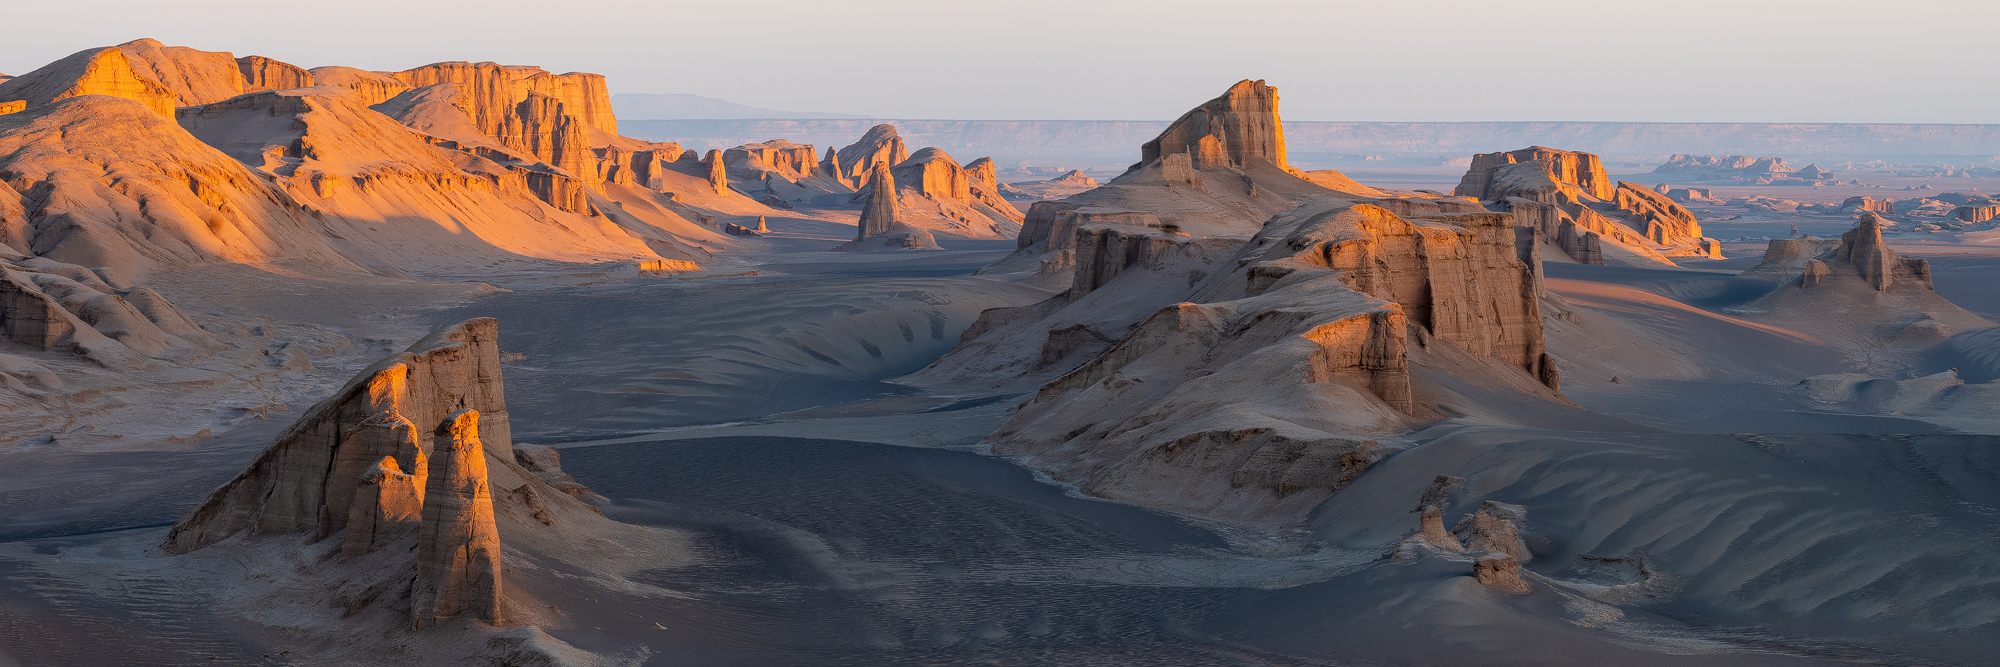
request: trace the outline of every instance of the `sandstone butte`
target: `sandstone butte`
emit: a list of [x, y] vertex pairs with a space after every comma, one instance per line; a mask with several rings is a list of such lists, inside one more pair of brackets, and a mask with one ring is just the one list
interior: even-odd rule
[[1442, 413], [1437, 403], [1452, 391], [1412, 369], [1492, 383], [1562, 405], [1557, 370], [1543, 342], [1538, 252], [1531, 229], [1516, 229], [1513, 216], [1462, 198], [1395, 198], [1330, 172], [1301, 173], [1285, 167], [1276, 89], [1246, 80], [1184, 116], [1143, 149], [1143, 160], [1104, 187], [1032, 207], [1015, 256], [1000, 263], [1070, 278], [1068, 290], [1040, 304], [985, 311], [955, 349], [916, 377], [1030, 390], [1034, 396], [986, 440], [997, 452], [1026, 456], [1040, 468], [1095, 495], [1179, 511], [1251, 521], [1303, 512], [1401, 445], [1383, 440]]
[[1621, 263], [1672, 263], [1669, 257], [1686, 256], [1720, 258], [1720, 242], [1704, 237], [1694, 214], [1655, 190], [1627, 182], [1612, 183], [1596, 155], [1535, 146], [1515, 151], [1476, 155], [1453, 194], [1494, 203], [1496, 207], [1513, 212], [1518, 225], [1535, 229], [1558, 257], [1585, 264], [1608, 264], [1605, 247], [1608, 240]]
[[413, 533], [418, 544], [412, 563], [412, 625], [421, 629], [468, 610], [486, 621], [500, 622], [500, 545], [487, 477], [487, 460], [512, 461], [514, 456], [502, 385], [496, 321], [477, 318], [433, 332], [406, 351], [370, 365], [332, 397], [316, 404], [240, 473], [174, 525], [161, 547], [169, 554], [190, 553], [241, 533], [306, 531], [319, 540], [343, 534], [339, 554], [349, 559], [367, 555]]

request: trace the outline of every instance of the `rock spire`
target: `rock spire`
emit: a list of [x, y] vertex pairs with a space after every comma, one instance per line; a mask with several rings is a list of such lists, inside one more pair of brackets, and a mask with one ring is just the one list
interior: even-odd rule
[[895, 181], [888, 163], [877, 162], [870, 170], [871, 176], [869, 186], [871, 190], [858, 222], [857, 241], [892, 231], [897, 225], [898, 206]]
[[478, 434], [479, 412], [465, 409], [447, 418], [436, 434], [436, 444], [425, 489], [417, 558], [418, 574], [412, 590], [412, 619], [416, 630], [435, 625], [469, 611], [490, 622], [501, 622], [499, 603], [501, 586], [500, 541], [495, 524], [484, 451]]
[[712, 149], [706, 155], [703, 161], [707, 169], [707, 180], [715, 193], [722, 194], [728, 191], [728, 182], [727, 169], [722, 151]]

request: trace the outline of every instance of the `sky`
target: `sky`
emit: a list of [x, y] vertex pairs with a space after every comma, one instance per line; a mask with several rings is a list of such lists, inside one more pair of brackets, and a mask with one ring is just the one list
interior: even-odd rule
[[2000, 3], [1993, 0], [1416, 0], [1357, 2], [1338, 0], [755, 0], [570, 2], [378, 0], [327, 2], [100, 0], [84, 5], [61, 2], [16, 3], [0, 12], [8, 37], [0, 47], [0, 72], [19, 74], [79, 50], [149, 37], [174, 45], [271, 57], [305, 67], [333, 64], [393, 71], [445, 60], [485, 60], [605, 74], [613, 93], [686, 92], [766, 108], [912, 119], [1171, 119], [1243, 78], [1262, 79], [1279, 88], [1286, 120], [1407, 121], [1575, 120], [1579, 121], [2000, 123], [2000, 87], [1987, 82], [1996, 47], [1985, 27], [2000, 24]]

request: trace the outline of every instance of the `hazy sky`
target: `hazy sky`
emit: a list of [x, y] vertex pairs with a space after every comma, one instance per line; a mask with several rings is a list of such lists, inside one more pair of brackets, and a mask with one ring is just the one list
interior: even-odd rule
[[1295, 0], [820, 0], [730, 0], [651, 2], [352, 0], [328, 2], [101, 0], [94, 2], [19, 2], [1, 10], [0, 71], [16, 75], [78, 50], [146, 37], [177, 45], [272, 57], [306, 67], [335, 64], [389, 71], [445, 60], [488, 60], [606, 74], [613, 92], [685, 92], [777, 109], [865, 114], [889, 118], [1065, 119], [1170, 119], [1242, 78], [1262, 78], [1281, 89], [1284, 116], [1293, 120], [1527, 120], [1941, 122], [2000, 123], [2000, 87], [1990, 83], [2000, 0], [1416, 0], [1363, 2]]

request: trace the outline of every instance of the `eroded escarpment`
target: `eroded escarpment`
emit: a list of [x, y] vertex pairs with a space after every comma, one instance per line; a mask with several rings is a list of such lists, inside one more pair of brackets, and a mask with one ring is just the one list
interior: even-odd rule
[[1611, 182], [1596, 155], [1536, 146], [1521, 150], [1477, 155], [1453, 194], [1486, 202], [1494, 209], [1513, 212], [1518, 226], [1536, 228], [1546, 241], [1552, 258], [1586, 264], [1672, 263], [1670, 257], [1721, 258], [1719, 242], [1703, 236], [1699, 223], [1690, 211], [1659, 192], [1630, 182]]
[[[1394, 439], [1411, 426], [1444, 415], [1439, 406], [1453, 391], [1433, 379], [1442, 374], [1562, 403], [1556, 366], [1543, 347], [1538, 243], [1532, 229], [1516, 230], [1512, 215], [1491, 212], [1472, 200], [1436, 197], [1394, 198], [1360, 185], [1334, 190], [1276, 165], [1281, 136], [1258, 129], [1275, 126], [1275, 104], [1256, 104], [1258, 86], [1241, 84], [1167, 132], [1155, 145], [1183, 150], [1150, 158], [1105, 186], [1067, 199], [1035, 204], [1017, 253], [1000, 268], [1035, 260], [1042, 279], [1062, 290], [1041, 304], [986, 311], [953, 352], [916, 377], [1033, 391], [1008, 422], [986, 439], [995, 451], [1026, 456], [1052, 474], [1100, 496], [1185, 512], [1253, 521], [1289, 522], [1361, 474], [1371, 463], [1407, 445]], [[1228, 119], [1245, 109], [1261, 109], [1271, 123]], [[1259, 207], [1283, 208], [1251, 223]], [[1224, 145], [1265, 147], [1231, 153]]]

